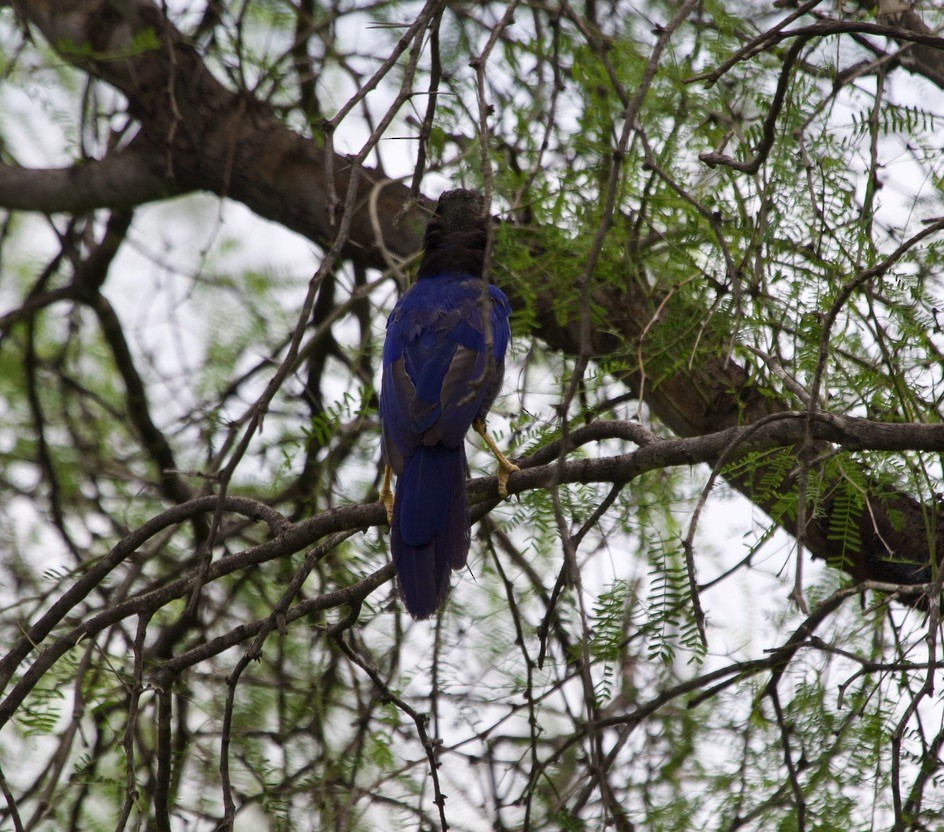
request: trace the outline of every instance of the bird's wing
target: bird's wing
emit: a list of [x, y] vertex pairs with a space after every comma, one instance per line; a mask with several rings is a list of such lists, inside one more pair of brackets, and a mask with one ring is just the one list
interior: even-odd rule
[[[494, 376], [497, 370], [500, 377], [504, 354], [509, 340], [508, 305], [501, 291], [489, 286], [489, 334], [484, 326], [479, 292], [469, 291], [468, 284], [440, 281], [434, 307], [429, 292], [407, 293], [390, 318], [384, 352], [381, 403], [385, 458], [394, 470], [400, 470], [403, 455], [410, 455], [419, 444], [458, 447], [473, 421], [491, 402], [497, 392]], [[488, 358], [488, 341], [492, 344], [492, 360]]]

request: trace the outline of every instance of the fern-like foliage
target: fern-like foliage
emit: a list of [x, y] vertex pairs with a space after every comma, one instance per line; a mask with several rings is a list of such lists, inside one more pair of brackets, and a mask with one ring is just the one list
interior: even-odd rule
[[666, 546], [650, 554], [648, 605], [646, 621], [642, 629], [647, 638], [648, 659], [670, 665], [675, 661], [679, 649], [684, 649], [688, 656], [688, 662], [698, 664], [705, 657], [705, 646], [702, 642], [694, 616], [688, 574], [681, 548]]

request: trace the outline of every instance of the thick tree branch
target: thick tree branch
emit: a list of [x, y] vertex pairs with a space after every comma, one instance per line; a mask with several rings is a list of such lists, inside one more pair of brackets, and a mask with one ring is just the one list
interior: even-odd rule
[[913, 39], [904, 38], [896, 35], [892, 36], [903, 48], [898, 57], [899, 64], [909, 71], [923, 76], [944, 90], [944, 51], [937, 36], [937, 44], [925, 39], [935, 37], [935, 33], [914, 9], [910, 3], [903, 0], [860, 0], [860, 5], [867, 10], [875, 11], [879, 21], [918, 36]]
[[160, 157], [153, 153], [130, 149], [116, 152], [100, 161], [90, 161], [67, 168], [31, 169], [0, 163], [0, 206], [10, 210], [36, 211], [45, 214], [65, 213], [81, 214], [100, 208], [127, 209], [145, 203], [178, 195], [185, 190], [160, 172]]
[[[351, 172], [347, 157], [325, 153], [324, 142], [301, 136], [280, 123], [269, 106], [225, 88], [154, 2], [135, 0], [116, 4], [101, 0], [76, 0], [64, 6], [59, 0], [25, 0], [18, 8], [64, 58], [125, 94], [130, 113], [141, 123], [145, 143], [156, 148], [161, 171], [173, 192], [205, 190], [243, 202], [255, 212], [320, 243], [331, 244], [337, 232], [336, 218], [328, 211], [331, 194], [346, 194]], [[340, 254], [373, 267], [386, 268], [384, 250], [406, 258], [418, 249], [429, 203], [424, 199], [396, 224], [395, 219], [407, 199], [408, 189], [366, 167], [360, 172], [356, 210], [349, 240]], [[369, 202], [377, 189], [374, 209]]]

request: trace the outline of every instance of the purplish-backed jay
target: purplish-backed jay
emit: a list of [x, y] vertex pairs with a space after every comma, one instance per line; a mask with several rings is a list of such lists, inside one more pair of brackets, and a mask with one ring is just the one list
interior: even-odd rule
[[[487, 233], [484, 199], [478, 192], [461, 189], [444, 192], [428, 225], [416, 283], [399, 299], [388, 320], [382, 363], [383, 373], [380, 400], [383, 455], [386, 465], [381, 497], [387, 508], [391, 529], [391, 548], [401, 596], [408, 612], [416, 619], [427, 619], [441, 607], [448, 593], [450, 570], [465, 566], [470, 544], [470, 518], [465, 484], [467, 471], [464, 437], [473, 425], [499, 459], [499, 493], [506, 497], [508, 475], [518, 469], [503, 456], [485, 432], [484, 420], [502, 385], [505, 353], [510, 337], [508, 300], [502, 292], [482, 279]], [[397, 475], [395, 494], [390, 494], [390, 469]]]

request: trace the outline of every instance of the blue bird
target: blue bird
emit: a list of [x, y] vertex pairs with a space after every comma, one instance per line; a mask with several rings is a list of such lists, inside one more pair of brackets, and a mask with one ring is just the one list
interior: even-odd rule
[[[461, 189], [444, 192], [427, 227], [417, 281], [401, 298], [389, 316], [383, 354], [380, 405], [383, 456], [386, 466], [381, 494], [391, 526], [391, 549], [402, 600], [414, 619], [427, 619], [441, 607], [448, 593], [450, 570], [464, 567], [470, 546], [470, 519], [466, 488], [467, 465], [463, 439], [471, 426], [481, 435], [499, 460], [499, 493], [506, 497], [508, 476], [519, 468], [505, 458], [485, 432], [484, 420], [500, 389], [503, 379], [505, 354], [510, 338], [509, 303], [502, 291], [482, 279], [487, 234], [484, 198], [475, 191]], [[391, 469], [397, 476], [395, 495], [390, 492]]]

